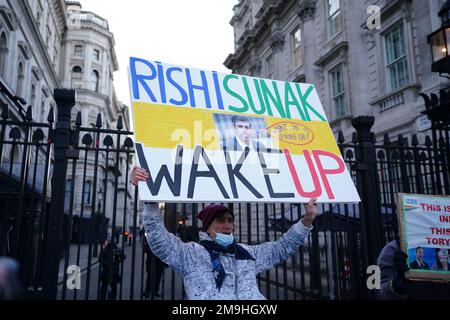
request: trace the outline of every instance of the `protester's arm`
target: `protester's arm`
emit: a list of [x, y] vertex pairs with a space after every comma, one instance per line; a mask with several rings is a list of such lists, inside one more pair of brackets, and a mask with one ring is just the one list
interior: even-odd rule
[[302, 245], [312, 229], [312, 225], [309, 229], [300, 221], [293, 226], [278, 240], [271, 242], [262, 243], [262, 244], [250, 247], [256, 262], [256, 273], [260, 273], [273, 267], [282, 261], [287, 259], [291, 255]]
[[[186, 273], [185, 267], [185, 262], [188, 257], [189, 245], [184, 243], [178, 238], [166, 229], [162, 220], [157, 203], [144, 203], [144, 211], [142, 215], [145, 233], [151, 251], [164, 262], [169, 265], [178, 272], [183, 275]], [[136, 166], [133, 169], [130, 175], [130, 180], [133, 185], [137, 186], [139, 182], [146, 181], [149, 177], [149, 173], [145, 170]]]
[[317, 213], [316, 199], [311, 199], [307, 206], [305, 206], [306, 210], [306, 214], [303, 219], [302, 219], [291, 227], [280, 239], [272, 242], [268, 242], [258, 245], [250, 247], [256, 262], [256, 272], [259, 273], [269, 269], [273, 267], [280, 262], [287, 259], [291, 255], [302, 245], [312, 229], [312, 223]]
[[158, 204], [144, 204], [143, 221], [144, 226], [148, 243], [152, 251], [157, 257], [183, 275], [186, 271], [184, 267], [184, 262], [186, 261], [189, 247], [189, 245], [183, 242], [177, 237], [168, 231], [164, 225], [159, 210]]

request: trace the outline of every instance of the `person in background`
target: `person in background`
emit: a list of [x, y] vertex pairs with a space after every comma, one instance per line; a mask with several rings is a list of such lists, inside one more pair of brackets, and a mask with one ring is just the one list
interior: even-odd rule
[[100, 277], [101, 283], [100, 295], [99, 300], [106, 300], [107, 297], [108, 287], [110, 288], [110, 292], [108, 296], [108, 300], [116, 300], [117, 292], [117, 285], [120, 281], [120, 264], [124, 261], [126, 257], [121, 248], [116, 245], [114, 241], [107, 239], [104, 243], [101, 251], [99, 256], [99, 260], [101, 268], [101, 273]]
[[160, 285], [162, 277], [164, 270], [167, 265], [162, 262], [158, 257], [154, 255], [149, 246], [146, 239], [143, 244], [144, 253], [146, 254], [146, 271], [147, 275], [145, 288], [143, 294], [144, 298], [157, 297], [161, 296], [160, 291]]
[[0, 300], [17, 300], [24, 299], [25, 295], [25, 291], [23, 286], [19, 278], [19, 263], [15, 259], [8, 257], [0, 257]]
[[443, 283], [427, 281], [413, 281], [406, 278], [405, 274], [409, 269], [407, 262], [407, 255], [401, 249], [398, 239], [390, 242], [382, 248], [377, 260], [377, 264], [380, 268], [381, 274], [381, 284], [380, 289], [376, 290], [376, 298], [380, 300], [446, 300], [450, 299], [450, 283]]

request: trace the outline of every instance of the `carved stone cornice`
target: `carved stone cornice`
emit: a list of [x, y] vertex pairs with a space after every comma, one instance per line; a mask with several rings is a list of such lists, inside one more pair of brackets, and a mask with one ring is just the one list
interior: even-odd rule
[[310, 20], [313, 20], [315, 16], [316, 8], [316, 0], [300, 0], [297, 6], [297, 14], [303, 23]]
[[19, 21], [17, 17], [11, 9], [5, 6], [0, 6], [0, 17], [1, 15], [4, 19], [10, 31], [14, 31], [18, 28], [19, 24]]
[[249, 63], [250, 67], [249, 69], [252, 75], [260, 75], [260, 73], [262, 68], [262, 64], [261, 59], [255, 56], [253, 56], [252, 58], [251, 56]]
[[32, 53], [32, 47], [27, 43], [23, 41], [19, 41], [18, 44], [19, 49], [25, 59], [27, 60], [31, 59]]
[[280, 30], [276, 30], [272, 32], [271, 37], [271, 43], [270, 45], [273, 52], [275, 53], [283, 50], [284, 45], [285, 41], [285, 34]]

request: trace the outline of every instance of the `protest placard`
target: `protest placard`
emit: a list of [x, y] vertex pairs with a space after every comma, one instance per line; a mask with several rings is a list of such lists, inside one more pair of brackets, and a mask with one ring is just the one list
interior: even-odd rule
[[399, 193], [397, 196], [397, 213], [400, 230], [401, 249], [408, 255], [408, 264], [410, 269], [407, 273], [407, 278], [415, 280], [450, 281], [450, 277], [449, 258], [448, 251], [450, 247], [450, 197], [428, 195]]
[[140, 200], [182, 202], [306, 202], [315, 196], [319, 202], [358, 202], [360, 199], [338, 148], [315, 88], [310, 84], [285, 82], [183, 67], [132, 57], [129, 68], [132, 114], [134, 125], [137, 158], [139, 165], [150, 172], [150, 179], [145, 183], [139, 183]]

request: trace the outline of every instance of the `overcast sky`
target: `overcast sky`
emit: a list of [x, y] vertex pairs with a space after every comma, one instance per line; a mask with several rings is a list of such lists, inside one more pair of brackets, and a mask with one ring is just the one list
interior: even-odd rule
[[233, 15], [233, 7], [239, 0], [128, 0], [124, 1], [114, 0], [78, 0], [83, 6], [82, 10], [91, 11], [108, 20], [110, 31], [114, 33], [116, 48], [120, 70], [115, 73], [114, 83], [118, 98], [126, 104], [130, 103], [127, 72], [128, 60], [130, 56], [135, 56], [178, 65], [229, 73], [230, 72], [223, 64], [227, 56], [234, 51], [234, 40], [233, 29], [229, 22]]

